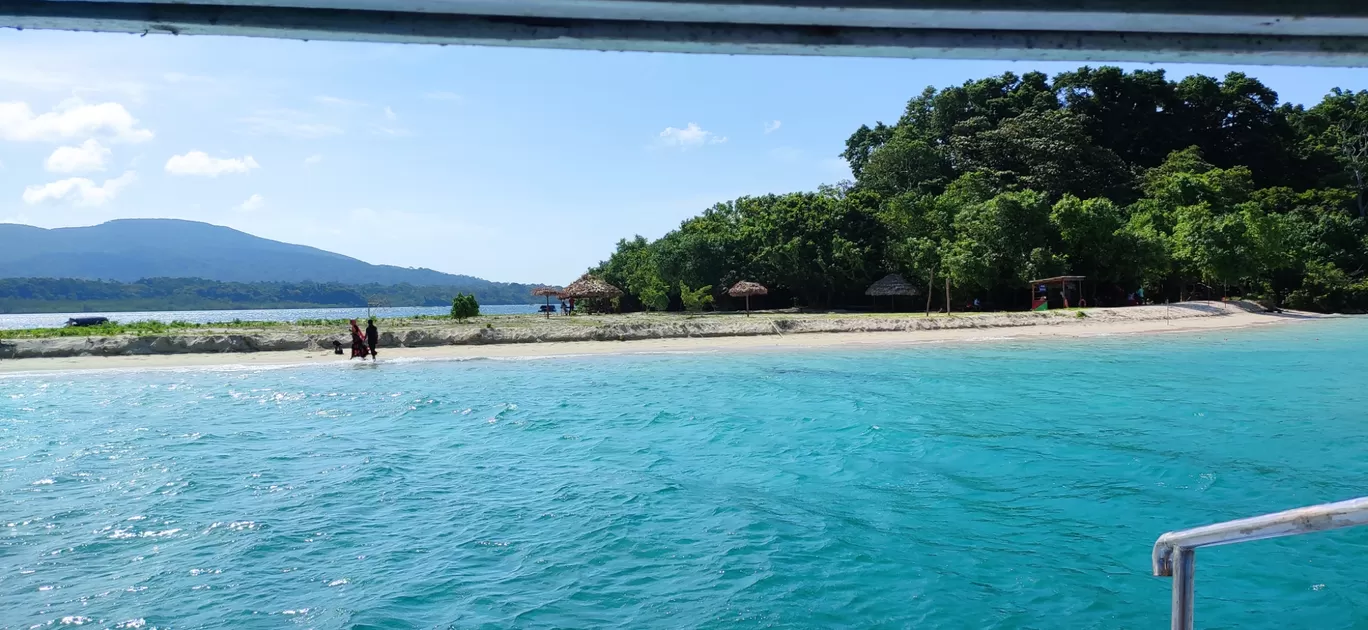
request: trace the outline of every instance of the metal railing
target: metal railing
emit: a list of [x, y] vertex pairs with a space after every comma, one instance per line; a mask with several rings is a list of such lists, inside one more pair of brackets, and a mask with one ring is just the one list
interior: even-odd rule
[[1200, 548], [1323, 531], [1368, 524], [1368, 496], [1355, 499], [1307, 507], [1166, 533], [1159, 537], [1154, 546], [1152, 558], [1154, 576], [1173, 578], [1171, 624], [1171, 630], [1193, 630], [1194, 590], [1193, 574], [1196, 549]]

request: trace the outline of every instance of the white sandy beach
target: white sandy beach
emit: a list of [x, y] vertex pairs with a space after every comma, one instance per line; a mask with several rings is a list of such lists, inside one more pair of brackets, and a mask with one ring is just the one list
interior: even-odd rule
[[[1325, 317], [1306, 313], [1277, 314], [1248, 312], [1239, 308], [1222, 309], [1221, 313], [1201, 316], [1155, 317], [1160, 307], [1139, 307], [1127, 309], [1095, 309], [1107, 316], [1064, 320], [1045, 325], [993, 325], [992, 314], [981, 315], [984, 324], [970, 327], [880, 332], [876, 331], [667, 338], [620, 341], [584, 341], [380, 348], [380, 363], [398, 360], [548, 357], [552, 356], [697, 352], [757, 351], [814, 348], [892, 347], [930, 343], [994, 341], [1228, 330], [1308, 321]], [[0, 373], [104, 369], [146, 369], [209, 366], [278, 366], [349, 362], [328, 350], [233, 353], [166, 354], [155, 355], [47, 357], [0, 361]]]

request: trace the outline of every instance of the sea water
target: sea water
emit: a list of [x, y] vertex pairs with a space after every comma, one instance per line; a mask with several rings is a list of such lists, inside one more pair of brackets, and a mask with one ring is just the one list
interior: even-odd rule
[[[1167, 624], [1171, 581], [1150, 576], [1150, 546], [1163, 531], [1368, 494], [1368, 320], [1347, 319], [1229, 332], [836, 350], [546, 358], [532, 360], [347, 364], [313, 367], [49, 374], [0, 378], [0, 628], [44, 628], [63, 624], [127, 628], [719, 628], [728, 627], [1153, 628]], [[1197, 552], [1197, 621], [1202, 628], [1343, 628], [1368, 626], [1368, 531], [1348, 530], [1201, 550]]]
[[[69, 318], [103, 316], [118, 322], [155, 321], [166, 322], [181, 321], [199, 324], [230, 322], [234, 320], [248, 321], [293, 322], [303, 319], [346, 319], [367, 317], [368, 312], [375, 317], [386, 318], [450, 315], [450, 306], [433, 307], [378, 307], [272, 309], [111, 312], [53, 313], [12, 314], [0, 312], [0, 330], [60, 327], [66, 324]], [[519, 304], [515, 305], [481, 305], [481, 313], [487, 315], [532, 314], [539, 312], [540, 304]]]

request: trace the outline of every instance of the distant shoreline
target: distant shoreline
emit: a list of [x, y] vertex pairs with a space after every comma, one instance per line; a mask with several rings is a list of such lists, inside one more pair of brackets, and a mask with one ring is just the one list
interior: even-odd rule
[[[239, 328], [291, 326], [307, 321], [345, 320], [373, 315], [381, 319], [444, 318], [450, 315], [450, 305], [435, 307], [358, 307], [155, 311], [95, 311], [52, 313], [16, 313], [0, 314], [0, 342], [8, 331], [63, 328], [71, 317], [105, 317], [121, 326], [133, 326], [145, 322], [158, 322], [169, 325], [186, 324], [196, 326], [219, 325], [223, 327], [230, 325]], [[481, 305], [482, 313], [494, 316], [536, 313], [541, 304]], [[109, 331], [98, 331], [98, 334], [114, 334]]]
[[[424, 328], [390, 331], [380, 349], [381, 363], [396, 360], [547, 357], [553, 356], [850, 347], [879, 347], [941, 342], [1006, 340], [1052, 337], [1063, 338], [1230, 329], [1321, 319], [1331, 316], [1301, 313], [1265, 314], [1249, 303], [1198, 302], [1176, 305], [1087, 310], [1085, 318], [1072, 311], [973, 314], [954, 317], [889, 316], [875, 317], [797, 316], [722, 316], [673, 321], [669, 317], [604, 319], [582, 323], [575, 318], [544, 320], [534, 316], [508, 316], [503, 327]], [[276, 366], [348, 362], [331, 351], [330, 340], [337, 335], [312, 336], [307, 340], [284, 334], [222, 335], [218, 336], [24, 339], [6, 340], [0, 350], [0, 373], [65, 370], [163, 368], [207, 366]]]
[[[190, 307], [172, 306], [137, 308], [118, 308], [97, 303], [82, 302], [72, 304], [60, 303], [64, 308], [57, 308], [49, 310], [0, 310], [0, 316], [71, 314], [99, 314], [112, 313], [127, 314], [152, 313], [197, 312], [217, 311], [227, 313], [250, 311], [325, 310], [339, 309], [366, 310], [367, 305], [335, 305], [298, 303], [250, 305], [235, 305], [231, 306], [210, 304]], [[436, 309], [449, 308], [450, 304], [422, 305], [388, 304], [382, 307], [368, 307], [375, 309]], [[541, 303], [536, 301], [523, 302], [494, 302], [480, 303], [484, 306], [534, 306]]]

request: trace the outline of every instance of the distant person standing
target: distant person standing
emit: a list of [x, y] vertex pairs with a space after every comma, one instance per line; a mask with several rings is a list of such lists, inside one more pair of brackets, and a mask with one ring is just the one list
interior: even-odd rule
[[375, 319], [370, 317], [365, 332], [365, 339], [372, 359], [377, 358], [376, 349], [378, 341], [378, 330], [375, 324]]

